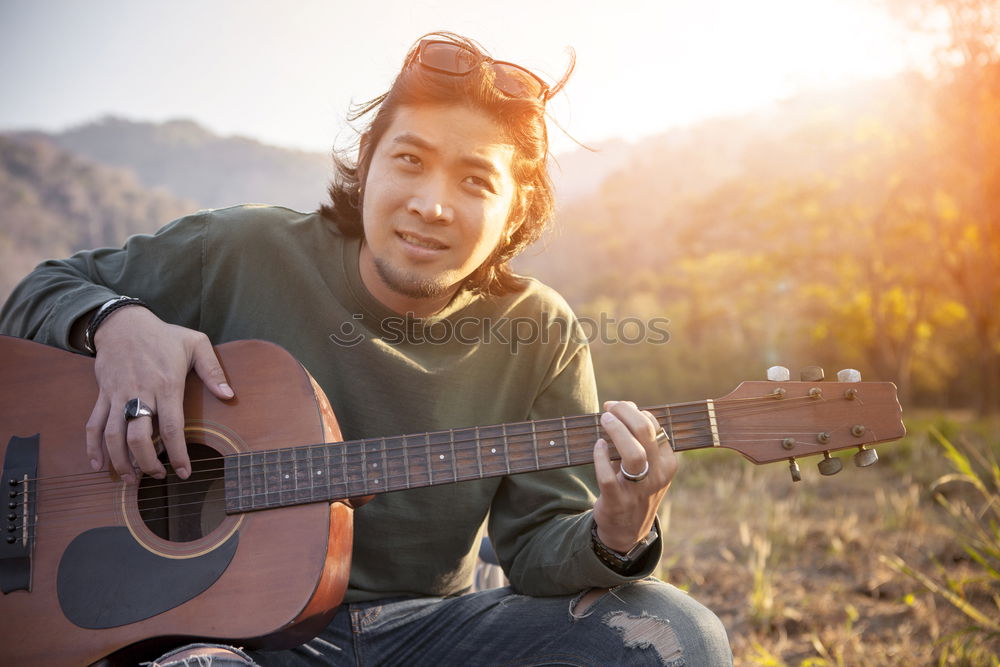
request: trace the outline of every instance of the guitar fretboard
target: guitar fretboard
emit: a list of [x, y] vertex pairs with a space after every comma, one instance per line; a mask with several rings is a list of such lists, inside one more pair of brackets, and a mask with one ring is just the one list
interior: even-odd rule
[[[388, 437], [382, 437], [293, 447], [225, 456], [226, 512], [233, 513], [356, 497], [379, 493], [581, 465], [593, 462], [593, 445], [600, 436], [611, 442], [600, 425], [600, 414], [587, 415]], [[718, 432], [711, 400], [649, 409], [670, 436], [673, 448], [677, 451], [719, 445]], [[611, 458], [619, 458], [613, 449]]]

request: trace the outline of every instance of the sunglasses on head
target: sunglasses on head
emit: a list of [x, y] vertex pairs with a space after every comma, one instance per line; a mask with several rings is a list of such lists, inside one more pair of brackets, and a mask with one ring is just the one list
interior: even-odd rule
[[467, 75], [483, 63], [487, 63], [494, 74], [493, 86], [509, 97], [548, 100], [549, 86], [533, 73], [522, 67], [512, 63], [500, 61], [478, 54], [464, 46], [455, 42], [436, 40], [423, 40], [419, 43], [414, 62], [429, 70], [448, 75], [457, 76]]

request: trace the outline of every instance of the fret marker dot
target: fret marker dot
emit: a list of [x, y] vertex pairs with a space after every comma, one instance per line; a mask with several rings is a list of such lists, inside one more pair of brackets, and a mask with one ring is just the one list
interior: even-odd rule
[[445, 455], [442, 454], [438, 456], [440, 460], [444, 460], [445, 459]]
[[377, 479], [375, 479], [374, 482], [375, 485], [379, 484], [379, 480]]
[[290, 479], [290, 475], [289, 474], [285, 474], [284, 477], [285, 480]]
[[378, 468], [378, 463], [374, 463], [372, 464], [373, 468]]
[[491, 453], [496, 454], [497, 451], [496, 448], [491, 448]]
[[321, 470], [317, 470], [316, 473], [316, 475], [320, 476], [322, 475], [322, 471]]
[[548, 446], [554, 446], [556, 444], [554, 440], [550, 440], [548, 444], [550, 445]]

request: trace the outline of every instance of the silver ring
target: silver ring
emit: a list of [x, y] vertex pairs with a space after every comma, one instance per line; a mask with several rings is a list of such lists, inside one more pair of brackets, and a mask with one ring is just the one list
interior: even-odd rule
[[665, 430], [661, 427], [656, 434], [655, 439], [655, 443], [659, 446], [670, 442], [670, 439]]
[[649, 461], [647, 457], [644, 468], [640, 473], [636, 474], [629, 473], [624, 467], [624, 465], [621, 465], [620, 470], [625, 479], [631, 482], [639, 482], [647, 477], [649, 470]]
[[130, 400], [126, 403], [124, 410], [124, 419], [127, 422], [140, 417], [151, 417], [155, 414], [152, 408], [146, 404], [138, 397]]

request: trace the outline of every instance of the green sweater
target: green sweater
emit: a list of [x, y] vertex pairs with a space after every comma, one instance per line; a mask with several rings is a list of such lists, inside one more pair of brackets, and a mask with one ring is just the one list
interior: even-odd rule
[[[243, 206], [197, 213], [175, 221], [154, 235], [133, 236], [122, 249], [101, 249], [43, 263], [18, 286], [0, 313], [0, 331], [70, 350], [70, 328], [79, 317], [118, 294], [140, 297], [162, 320], [205, 332], [214, 343], [253, 338], [272, 341], [285, 347], [311, 372], [331, 401], [346, 440], [591, 413], [598, 411], [591, 359], [585, 341], [565, 334], [576, 320], [565, 301], [551, 289], [532, 279], [521, 292], [501, 297], [482, 297], [462, 290], [439, 315], [421, 320], [406, 319], [377, 302], [362, 284], [358, 267], [360, 239], [346, 238], [316, 213], [301, 213], [279, 207]], [[613, 585], [647, 575], [660, 558], [660, 542], [649, 552], [647, 569], [630, 578], [618, 575], [600, 563], [590, 546], [590, 512], [597, 492], [592, 465], [381, 494], [356, 511], [353, 560], [347, 601], [418, 595], [447, 596], [468, 589], [484, 519], [500, 560], [514, 587], [526, 595], [568, 594], [588, 587]]]

